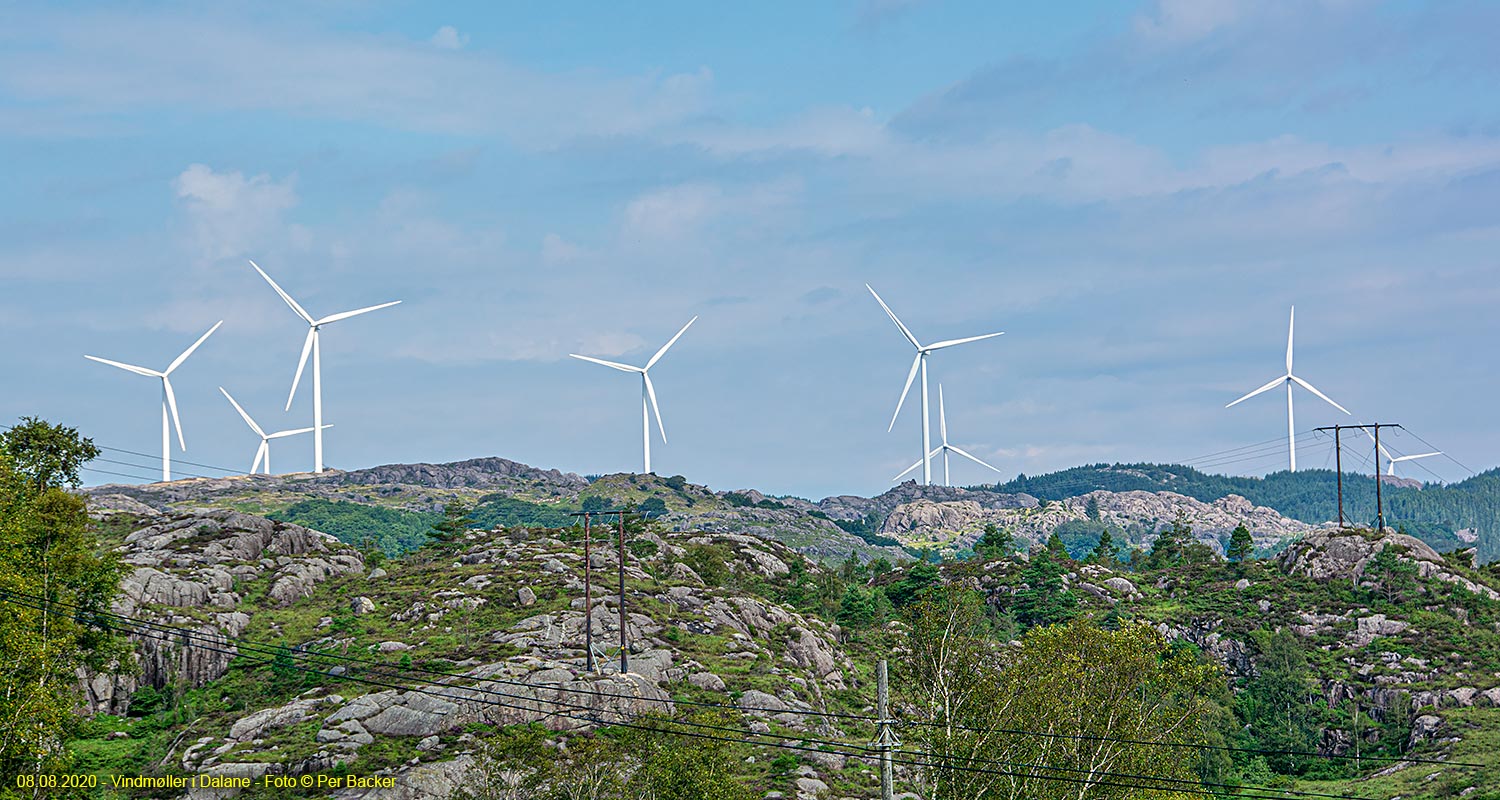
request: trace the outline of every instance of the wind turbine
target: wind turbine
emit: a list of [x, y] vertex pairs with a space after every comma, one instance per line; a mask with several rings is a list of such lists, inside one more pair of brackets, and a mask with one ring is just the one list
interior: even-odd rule
[[868, 283], [868, 289], [908, 341], [915, 347], [917, 351], [900, 398], [888, 430], [892, 430], [919, 368], [922, 374], [921, 399], [922, 451], [923, 485], [931, 485], [931, 457], [930, 422], [927, 375], [927, 355], [934, 351], [966, 343], [1001, 336], [1001, 332], [938, 342], [923, 346]]
[[[1377, 446], [1381, 455], [1385, 456], [1389, 465], [1387, 475], [1395, 476], [1395, 466], [1396, 462], [1412, 461], [1433, 456], [1442, 455], [1442, 451], [1436, 451], [1419, 454], [1398, 456], [1394, 456], [1384, 445], [1377, 442]], [[1362, 429], [1368, 438], [1374, 441], [1374, 437], [1368, 429]]]
[[[949, 453], [953, 452], [965, 457], [978, 464], [999, 473], [998, 469], [948, 442], [942, 386], [940, 382], [939, 389], [940, 431], [941, 445], [933, 450], [928, 454], [928, 458], [941, 452], [943, 456], [944, 487], [951, 486], [949, 475]], [[923, 462], [919, 460], [891, 480], [897, 481], [920, 466]]]
[[1289, 320], [1288, 341], [1286, 357], [1286, 374], [1276, 379], [1228, 404], [1226, 408], [1239, 404], [1245, 400], [1285, 384], [1287, 396], [1288, 441], [1290, 466], [1290, 471], [1296, 472], [1295, 432], [1294, 423], [1292, 383], [1296, 383], [1346, 414], [1350, 412], [1301, 378], [1293, 374], [1293, 336], [1295, 313], [1293, 306]]
[[264, 474], [268, 475], [272, 474], [270, 466], [269, 440], [311, 432], [313, 428], [304, 428], [280, 431], [268, 434], [259, 426], [222, 386], [218, 388], [251, 429], [261, 437], [261, 442], [256, 452], [255, 458], [248, 473], [254, 475], [261, 466], [264, 459]]
[[188, 348], [184, 351], [163, 371], [158, 371], [88, 355], [84, 358], [112, 366], [140, 375], [159, 378], [162, 383], [162, 482], [171, 481], [170, 460], [170, 431], [168, 419], [169, 411], [172, 425], [175, 426], [180, 447], [185, 451], [185, 444], [174, 394], [169, 376], [177, 368], [207, 339], [224, 323], [221, 319]]
[[664, 444], [667, 442], [656, 397], [648, 372], [699, 317], [695, 316], [651, 357], [643, 368], [571, 353], [571, 357], [610, 367], [622, 371], [641, 374], [642, 382], [642, 405], [644, 468], [644, 474], [651, 474], [648, 400], [650, 409], [655, 414], [658, 429]]
[[316, 319], [309, 314], [287, 293], [283, 290], [252, 259], [251, 264], [295, 313], [307, 323], [309, 327], [286, 406], [289, 411], [310, 353], [312, 357], [314, 419], [313, 431], [314, 437], [314, 471], [320, 474], [323, 470], [323, 446], [322, 431], [326, 426], [322, 422], [321, 378], [319, 332], [323, 325], [399, 304], [400, 300], [354, 310], [337, 313]]

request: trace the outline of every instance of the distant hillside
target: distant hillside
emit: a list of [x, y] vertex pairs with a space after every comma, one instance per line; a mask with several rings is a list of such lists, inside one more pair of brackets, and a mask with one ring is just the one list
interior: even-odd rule
[[[1093, 491], [1171, 491], [1208, 503], [1233, 494], [1297, 520], [1315, 524], [1337, 519], [1337, 473], [1326, 469], [1274, 473], [1263, 478], [1213, 475], [1185, 466], [1142, 463], [1082, 466], [1040, 476], [1021, 476], [1009, 482], [974, 489], [1009, 494], [1029, 494], [1040, 499], [1059, 500], [1080, 496]], [[1429, 484], [1397, 485], [1387, 481], [1382, 487], [1387, 526], [1402, 527], [1442, 551], [1474, 544], [1482, 561], [1500, 560], [1500, 469], [1494, 469], [1452, 485]], [[1375, 519], [1375, 481], [1369, 475], [1344, 474], [1344, 502], [1346, 518], [1364, 525]]]

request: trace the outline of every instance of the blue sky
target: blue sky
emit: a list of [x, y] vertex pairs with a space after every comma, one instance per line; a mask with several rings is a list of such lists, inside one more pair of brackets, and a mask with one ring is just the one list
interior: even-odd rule
[[[1099, 461], [1185, 461], [1285, 435], [1284, 399], [1273, 392], [1225, 411], [1224, 404], [1281, 373], [1288, 307], [1298, 306], [1297, 372], [1365, 420], [1394, 420], [1476, 470], [1496, 465], [1494, 309], [1500, 298], [1500, 62], [1490, 44], [1500, 7], [1482, 3], [1190, 0], [1056, 4], [1025, 9], [995, 3], [889, 0], [811, 4], [382, 4], [350, 1], [315, 4], [0, 4], [0, 336], [0, 418], [34, 414], [75, 425], [114, 448], [158, 452], [157, 388], [150, 381], [83, 360], [83, 353], [161, 367], [219, 318], [226, 324], [175, 376], [190, 461], [246, 469], [258, 442], [216, 390], [224, 385], [268, 428], [310, 425], [309, 396], [281, 412], [305, 329], [247, 265], [253, 257], [316, 316], [398, 298], [403, 305], [325, 329], [326, 462], [337, 467], [495, 455], [586, 474], [639, 469], [639, 386], [633, 377], [567, 358], [570, 351], [641, 364], [691, 316], [701, 318], [653, 372], [670, 443], [653, 445], [654, 469], [715, 486], [807, 495], [878, 492], [920, 452], [914, 405], [886, 432], [912, 351], [863, 287], [870, 282], [924, 341], [1006, 330], [1006, 336], [934, 354], [931, 383], [946, 387], [951, 440], [1013, 476]], [[1263, 449], [1216, 469], [1257, 474], [1283, 467], [1286, 453]], [[1300, 392], [1298, 429], [1350, 419]], [[278, 470], [309, 467], [311, 443], [292, 439], [275, 450]], [[1449, 460], [1422, 462], [1447, 481], [1468, 474]], [[995, 477], [968, 464], [954, 469], [961, 484]], [[1329, 448], [1313, 443], [1298, 462], [1322, 467]], [[123, 456], [144, 466], [109, 468], [152, 476], [153, 458]], [[1398, 453], [1426, 449], [1410, 436], [1393, 440]]]

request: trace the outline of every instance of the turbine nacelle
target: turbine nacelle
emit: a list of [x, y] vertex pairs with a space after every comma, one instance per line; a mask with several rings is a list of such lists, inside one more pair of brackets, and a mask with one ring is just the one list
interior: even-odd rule
[[159, 371], [89, 355], [83, 356], [87, 359], [108, 365], [139, 375], [160, 379], [163, 393], [163, 481], [170, 481], [170, 434], [167, 426], [169, 413], [172, 425], [175, 429], [181, 450], [185, 451], [185, 442], [174, 392], [170, 380], [170, 375], [224, 323], [220, 320], [173, 360], [165, 370]]
[[1264, 385], [1227, 404], [1224, 408], [1230, 408], [1244, 401], [1282, 385], [1287, 387], [1288, 439], [1290, 471], [1296, 471], [1295, 433], [1293, 405], [1291, 385], [1295, 383], [1346, 414], [1350, 412], [1311, 384], [1293, 373], [1293, 338], [1295, 311], [1293, 306], [1289, 320], [1288, 339], [1285, 364], [1287, 370], [1284, 375], [1268, 382]]
[[997, 337], [1005, 333], [999, 332], [936, 342], [924, 346], [904, 324], [870, 285], [866, 284], [867, 288], [902, 334], [916, 350], [916, 353], [888, 428], [888, 432], [892, 431], [919, 370], [923, 373], [922, 394], [922, 426], [923, 438], [922, 449], [923, 485], [930, 485], [930, 424], [925, 363], [928, 355], [935, 351], [971, 342]]
[[571, 357], [626, 372], [640, 374], [642, 381], [643, 446], [644, 450], [643, 466], [645, 474], [650, 474], [650, 446], [648, 406], [655, 417], [658, 431], [663, 443], [668, 443], [654, 387], [649, 376], [649, 370], [658, 363], [664, 355], [699, 317], [695, 315], [641, 367], [606, 360], [594, 357], [569, 353]]

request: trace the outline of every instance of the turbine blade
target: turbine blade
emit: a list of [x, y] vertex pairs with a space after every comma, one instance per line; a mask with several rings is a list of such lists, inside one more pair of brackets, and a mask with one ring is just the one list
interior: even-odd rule
[[591, 357], [575, 354], [570, 354], [570, 357], [610, 367], [618, 370], [635, 373], [645, 373], [642, 368], [632, 366]]
[[865, 284], [867, 288], [903, 334], [914, 347], [921, 348], [920, 344], [916, 338], [909, 330], [899, 319], [873, 288], [869, 284]]
[[177, 405], [175, 401], [175, 394], [173, 390], [168, 376], [164, 375], [160, 377], [163, 382], [164, 390], [179, 441], [180, 447], [185, 452], [185, 443], [180, 422]]
[[1285, 382], [1288, 376], [1282, 376], [1245, 395], [1225, 406], [1227, 408], [1231, 407], [1252, 397], [1275, 388]]
[[947, 340], [929, 345], [924, 349], [932, 351], [975, 341], [997, 337], [1004, 334], [1004, 332], [997, 332], [988, 334], [952, 340]]
[[998, 469], [956, 446], [949, 445], [948, 448], [954, 452], [998, 473], [1000, 472]]
[[263, 438], [256, 452], [255, 457], [249, 474], [253, 475], [257, 472], [263, 459], [268, 454], [268, 442]]
[[259, 435], [265, 437], [265, 433], [248, 414], [222, 386], [218, 388], [251, 429]]
[[888, 428], [888, 432], [893, 430], [895, 422], [904, 403], [904, 399], [908, 394], [920, 366], [922, 356], [920, 352], [915, 357], [897, 406], [891, 422]]
[[285, 410], [289, 410], [295, 396], [302, 375], [309, 357], [317, 331], [316, 327], [310, 327], [306, 337], [289, 395]]
[[1289, 375], [1292, 380], [1313, 393], [1330, 404], [1347, 414], [1352, 413], [1318, 390], [1309, 383], [1294, 375]]
[[654, 387], [647, 372], [643, 370], [641, 373], [648, 396], [658, 425], [658, 429], [664, 444], [667, 442], [656, 395], [654, 391]]
[[221, 319], [204, 334], [192, 345], [180, 354], [166, 369], [164, 373], [169, 374], [179, 366], [210, 336], [224, 323]]
[[146, 368], [122, 363], [85, 354], [85, 358], [101, 363], [112, 366], [137, 374], [150, 377], [163, 377], [163, 373]]
[[[314, 431], [315, 427], [306, 427], [297, 429], [280, 431], [263, 436], [267, 439], [274, 439], [307, 433]], [[325, 429], [331, 427], [331, 425], [323, 425]]]
[[657, 351], [646, 364], [643, 370], [648, 370], [657, 363], [668, 350], [686, 331], [699, 317], [695, 315], [677, 334]]
[[922, 460], [920, 459], [890, 480], [893, 482], [899, 481], [903, 477], [921, 466]]
[[316, 324], [313, 318], [287, 293], [266, 273], [252, 260], [249, 262], [252, 266], [266, 281], [288, 305], [292, 310], [309, 324]]
[[337, 313], [320, 319], [313, 323], [315, 325], [322, 325], [338, 321], [373, 311], [393, 306], [402, 302], [398, 300], [377, 305], [344, 312]]
[[1433, 456], [1442, 455], [1442, 451], [1436, 451], [1427, 453], [1412, 455], [1406, 455], [1390, 459], [1392, 463], [1419, 459]]
[[1293, 372], [1293, 338], [1295, 314], [1295, 308], [1293, 305], [1289, 318], [1288, 341], [1286, 359], [1286, 370], [1289, 375]]

